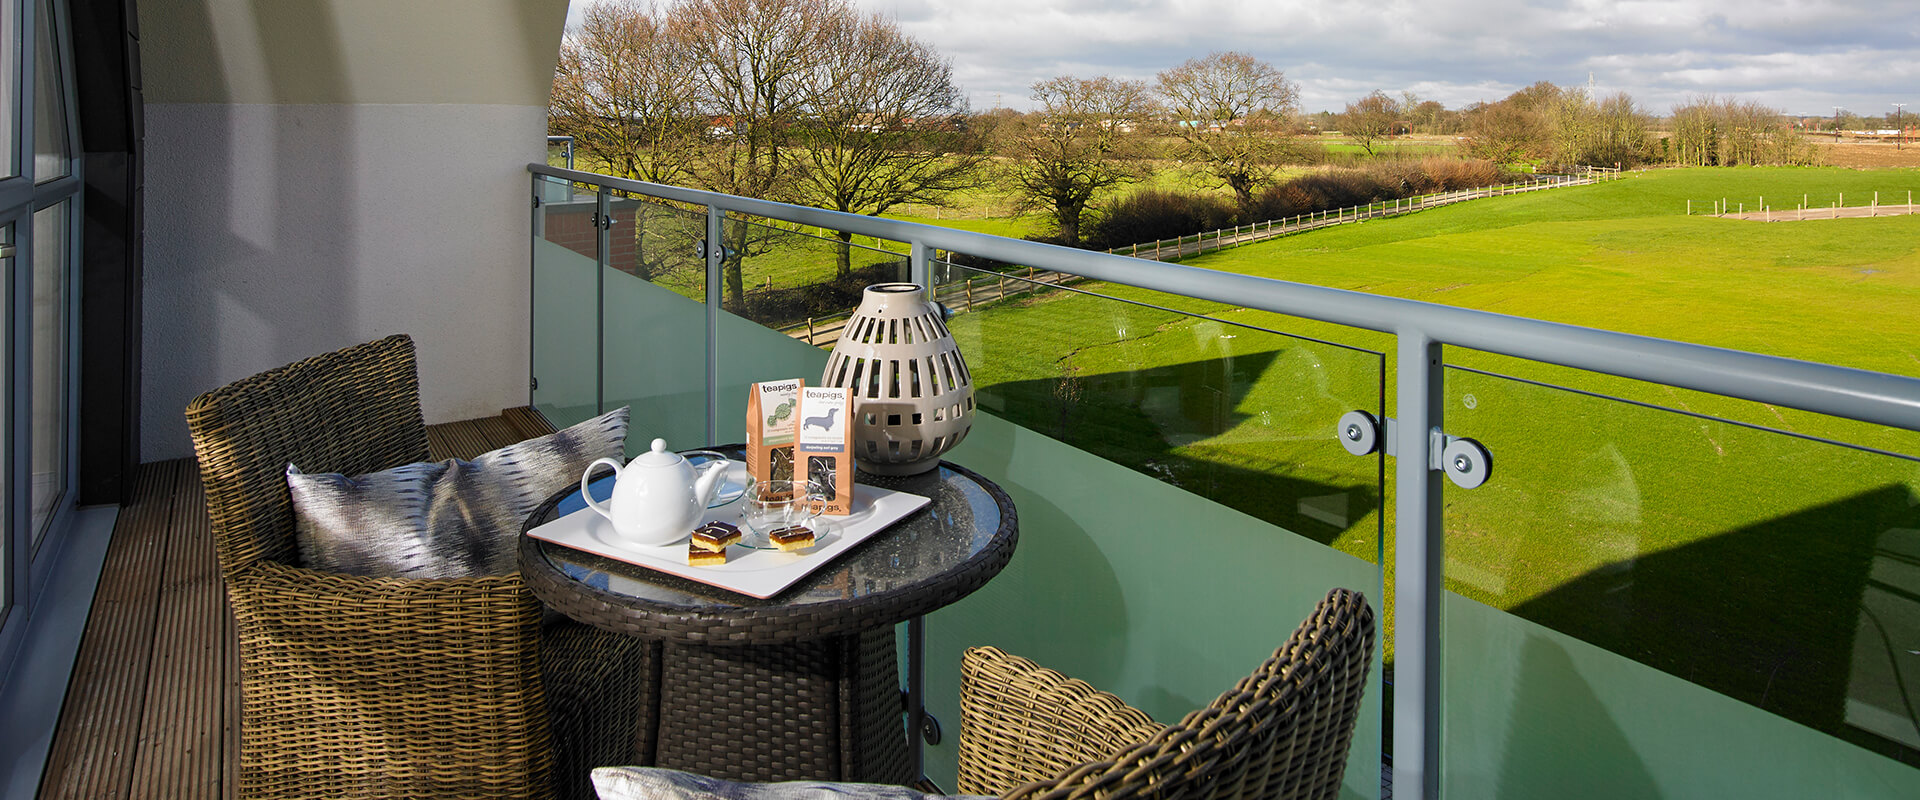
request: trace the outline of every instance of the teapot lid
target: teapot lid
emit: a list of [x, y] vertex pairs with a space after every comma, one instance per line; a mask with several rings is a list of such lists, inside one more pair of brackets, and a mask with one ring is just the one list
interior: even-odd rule
[[665, 440], [660, 438], [652, 439], [650, 451], [636, 456], [631, 460], [630, 465], [651, 466], [674, 466], [682, 463], [686, 460], [678, 454], [667, 450]]

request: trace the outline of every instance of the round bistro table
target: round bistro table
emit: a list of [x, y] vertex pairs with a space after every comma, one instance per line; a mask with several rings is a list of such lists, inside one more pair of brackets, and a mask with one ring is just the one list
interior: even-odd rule
[[[585, 624], [641, 638], [646, 654], [632, 762], [746, 781], [827, 780], [904, 784], [919, 778], [918, 749], [909, 746], [903, 710], [917, 721], [918, 696], [903, 705], [893, 628], [927, 613], [961, 599], [985, 584], [1009, 562], [1018, 540], [1018, 519], [1013, 504], [999, 486], [969, 470], [943, 461], [933, 472], [902, 478], [858, 474], [857, 482], [928, 496], [932, 502], [769, 599], [758, 599], [522, 535], [519, 552], [520, 571], [532, 592], [553, 609]], [[526, 531], [556, 518], [558, 504], [576, 489], [552, 497], [527, 519]], [[738, 460], [744, 448], [732, 444], [716, 449]], [[609, 706], [632, 709], [631, 698]]]

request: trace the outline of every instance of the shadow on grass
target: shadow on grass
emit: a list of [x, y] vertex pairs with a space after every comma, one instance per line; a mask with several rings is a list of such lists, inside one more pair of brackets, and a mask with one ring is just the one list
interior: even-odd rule
[[[1324, 420], [1324, 437], [1277, 429], [1271, 438], [1223, 443], [1212, 439], [1240, 427], [1253, 416], [1239, 411], [1253, 385], [1279, 360], [1281, 349], [1125, 371], [1083, 375], [1070, 371], [1064, 377], [1005, 382], [977, 388], [981, 405], [1004, 419], [1329, 546], [1381, 505], [1378, 483], [1322, 481], [1285, 473], [1285, 467], [1335, 453], [1348, 458], [1332, 434], [1337, 413]], [[1227, 461], [1256, 452], [1242, 444], [1256, 444], [1259, 457], [1274, 459], [1272, 470]]]
[[1741, 529], [1725, 532], [1679, 547], [1603, 566], [1509, 611], [1751, 705], [1913, 765], [1920, 765], [1920, 580], [1920, 502], [1905, 485], [1891, 484]]

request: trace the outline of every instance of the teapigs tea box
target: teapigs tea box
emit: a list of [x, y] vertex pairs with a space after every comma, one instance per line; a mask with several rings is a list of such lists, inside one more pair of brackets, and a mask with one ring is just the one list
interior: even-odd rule
[[826, 497], [825, 515], [847, 515], [851, 513], [854, 483], [851, 456], [851, 400], [847, 388], [807, 387], [801, 390], [800, 415], [796, 457], [799, 479], [810, 483]]
[[746, 456], [747, 471], [750, 480], [790, 480], [795, 478], [794, 459], [795, 432], [799, 421], [798, 406], [804, 381], [798, 378], [758, 383], [750, 385], [746, 424], [747, 437]]

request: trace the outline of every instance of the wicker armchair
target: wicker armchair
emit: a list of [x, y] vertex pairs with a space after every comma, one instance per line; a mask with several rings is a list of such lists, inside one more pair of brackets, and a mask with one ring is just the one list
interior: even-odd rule
[[959, 790], [965, 794], [996, 795], [1012, 800], [1151, 797], [1157, 800], [1225, 800], [1229, 798], [1336, 798], [1370, 664], [1375, 620], [1362, 594], [1335, 588], [1271, 658], [1205, 709], [1188, 714], [1179, 724], [1162, 727], [1110, 694], [993, 648], [971, 648], [963, 658]]
[[[518, 576], [416, 580], [337, 575], [299, 568], [285, 467], [290, 461], [308, 472], [366, 473], [429, 458], [412, 341], [397, 335], [287, 365], [215, 390], [192, 401], [186, 410], [240, 646], [242, 698], [239, 798], [349, 797], [553, 797], [555, 750], [549, 698], [597, 694], [594, 714], [554, 714], [570, 727], [559, 732], [563, 757], [621, 764], [631, 758], [631, 719], [618, 731], [621, 693], [577, 683], [612, 680], [644, 670], [644, 652], [623, 638], [566, 633], [567, 649], [585, 669], [547, 669], [576, 682], [555, 688], [543, 676], [541, 610]], [[609, 720], [617, 729], [596, 736], [584, 721]]]

